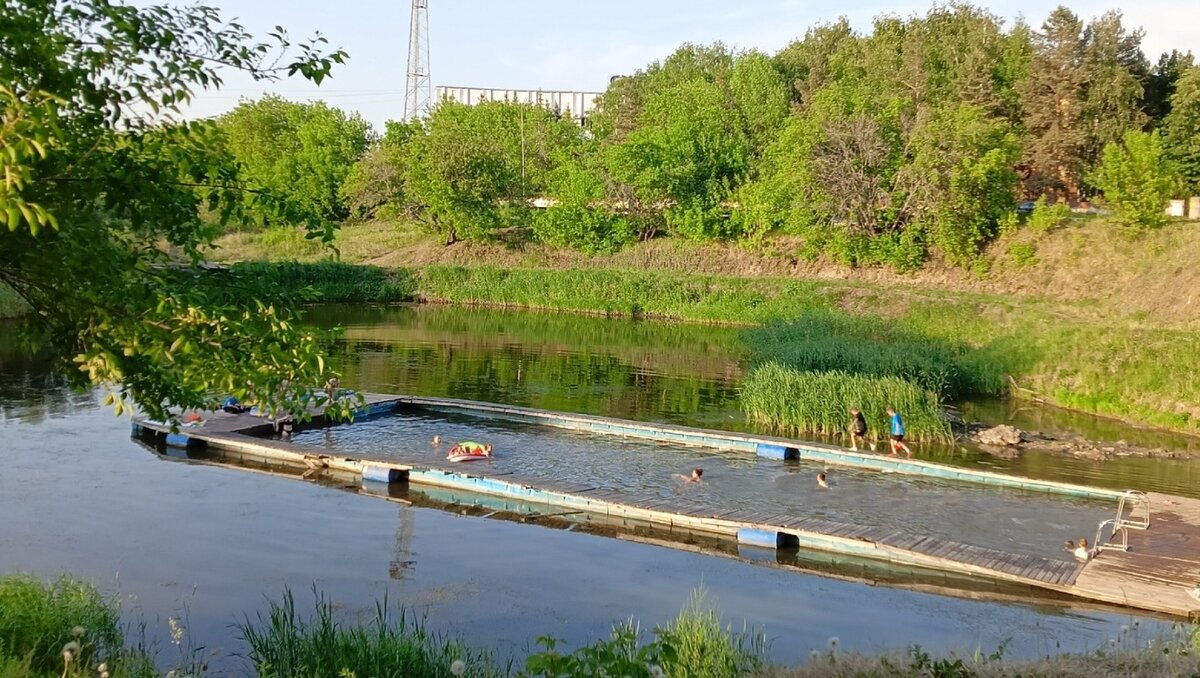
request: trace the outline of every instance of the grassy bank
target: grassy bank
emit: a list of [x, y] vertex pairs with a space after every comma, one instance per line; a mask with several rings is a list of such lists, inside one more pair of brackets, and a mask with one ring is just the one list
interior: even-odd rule
[[[538, 637], [529, 656], [521, 663], [498, 663], [488, 651], [426, 631], [419, 621], [395, 611], [386, 600], [378, 604], [376, 618], [366, 623], [347, 623], [335, 611], [335, 605], [319, 594], [312, 612], [300, 614], [289, 592], [279, 601], [269, 601], [267, 610], [236, 625], [249, 649], [246, 658], [254, 675], [268, 677], [319, 676], [374, 676], [378, 678], [522, 677], [627, 676], [645, 678], [684, 676], [698, 678], [843, 676], [897, 678], [939, 676], [958, 678], [1014, 676], [1185, 676], [1200, 673], [1200, 627], [1179, 625], [1170, 637], [1142, 638], [1134, 625], [1097, 652], [1086, 655], [1066, 655], [1030, 663], [1004, 661], [1002, 649], [989, 655], [934, 657], [916, 647], [903, 654], [872, 656], [842, 653], [837, 638], [831, 638], [826, 648], [812, 651], [808, 663], [797, 667], [771, 666], [766, 660], [767, 641], [763, 632], [737, 631], [723, 624], [701, 594], [694, 596], [674, 621], [644, 634], [632, 620], [614, 626], [610, 636], [572, 650], [551, 637]], [[147, 677], [161, 675], [144, 651], [125, 646], [118, 625], [119, 611], [114, 597], [106, 597], [91, 586], [66, 578], [47, 584], [26, 576], [0, 577], [0, 676], [7, 678]], [[198, 661], [174, 668], [168, 675], [203, 676], [207, 665]], [[173, 643], [178, 628], [171, 619]]]
[[[1119, 316], [1089, 304], [945, 291], [904, 285], [780, 278], [741, 278], [667, 272], [591, 269], [503, 269], [491, 266], [433, 266], [394, 270], [326, 263], [304, 265], [252, 263], [235, 266], [268, 289], [287, 290], [310, 283], [323, 299], [341, 301], [426, 301], [444, 303], [506, 305], [557, 310], [765, 326], [747, 334], [747, 342], [759, 362], [773, 361], [794, 371], [842, 371], [869, 378], [898, 377], [942, 398], [1009, 392], [1088, 412], [1190, 433], [1200, 433], [1200, 376], [1193, 367], [1200, 363], [1200, 333], [1187, 327], [1158, 325], [1141, 316]], [[782, 420], [781, 427], [801, 427], [809, 422]], [[752, 416], [771, 416], [764, 412], [751, 411]]]

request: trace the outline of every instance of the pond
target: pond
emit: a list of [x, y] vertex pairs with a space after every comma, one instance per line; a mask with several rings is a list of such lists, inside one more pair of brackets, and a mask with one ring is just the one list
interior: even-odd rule
[[[345, 327], [344, 339], [336, 346], [336, 359], [347, 386], [368, 391], [463, 398], [546, 409], [729, 430], [771, 433], [743, 419], [737, 388], [746, 365], [747, 353], [738, 328], [455, 306], [405, 306], [371, 307], [342, 305], [310, 308], [308, 320], [322, 327]], [[1054, 433], [1077, 433], [1088, 439], [1164, 448], [1189, 456], [1177, 459], [1121, 458], [1099, 462], [1043, 452], [1027, 452], [1017, 459], [999, 459], [971, 445], [919, 447], [918, 456], [932, 461], [985, 468], [1018, 475], [1118, 489], [1136, 489], [1200, 497], [1200, 438], [1127, 425], [1120, 422], [1027, 402], [984, 399], [958, 404], [969, 418], [991, 425], [1002, 423]]]
[[[1098, 648], [1138, 616], [1047, 600], [1005, 603], [932, 593], [933, 587], [878, 586], [874, 576], [832, 577], [599, 536], [391, 503], [312, 483], [157, 456], [129, 438], [129, 422], [100, 407], [96, 393], [72, 394], [41, 360], [19, 356], [6, 341], [15, 335], [7, 325], [0, 343], [0, 572], [71, 573], [121, 593], [127, 622], [145, 621], [148, 640], [173, 660], [167, 618], [182, 619], [190, 643], [221, 651], [215, 667], [240, 672], [244, 648], [231, 624], [262, 609], [288, 586], [305, 602], [313, 586], [331, 597], [348, 619], [367, 619], [384, 595], [425, 615], [430, 629], [463, 635], [473, 644], [520, 658], [538, 634], [551, 634], [577, 645], [605, 634], [611, 623], [634, 616], [646, 627], [670, 621], [694, 591], [703, 587], [726, 621], [765, 630], [775, 661], [797, 663], [836, 635], [847, 650], [901, 650], [913, 642], [933, 652], [987, 653], [1007, 640], [1009, 656], [1028, 657]], [[724, 416], [736, 426], [737, 345], [734, 330], [624, 323], [605, 326], [600, 318], [556, 320], [544, 316], [435, 309], [341, 309], [338, 318], [351, 326], [349, 338], [337, 348], [350, 384], [372, 389], [500, 400], [503, 393], [519, 404], [713, 426]], [[805, 497], [811, 470], [796, 465], [757, 479]], [[840, 497], [853, 497], [858, 479], [838, 474]], [[1145, 638], [1165, 632], [1165, 625], [1142, 617]], [[742, 462], [732, 458], [707, 462], [713, 469]], [[853, 518], [854, 505], [828, 507]]]
[[[1063, 541], [1091, 535], [1096, 525], [1113, 511], [1113, 503], [870, 471], [842, 468], [828, 469], [830, 489], [817, 487], [816, 474], [825, 470], [822, 464], [809, 462], [782, 462], [743, 453], [587, 434], [501, 420], [430, 413], [405, 413], [324, 429], [309, 429], [293, 438], [296, 444], [316, 447], [327, 453], [419, 463], [440, 463], [454, 441], [482, 441], [494, 445], [495, 457], [472, 463], [468, 471], [489, 474], [508, 473], [590, 485], [634, 498], [667, 499], [714, 509], [770, 510], [795, 516], [882, 527], [981, 546], [1063, 560], [1070, 558], [1062, 548]], [[679, 477], [695, 468], [704, 469], [702, 482], [683, 482]], [[446, 441], [436, 446], [430, 443], [435, 435]]]

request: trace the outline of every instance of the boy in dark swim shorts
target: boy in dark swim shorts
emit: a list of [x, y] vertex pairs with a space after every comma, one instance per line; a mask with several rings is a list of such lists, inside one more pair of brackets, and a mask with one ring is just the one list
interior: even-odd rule
[[[858, 408], [851, 408], [850, 412], [852, 416], [849, 430], [851, 435], [851, 447], [854, 452], [858, 450], [857, 443], [862, 442], [865, 448], [868, 446], [865, 436], [867, 432], [867, 425], [864, 416]], [[873, 452], [874, 444], [868, 444]]]

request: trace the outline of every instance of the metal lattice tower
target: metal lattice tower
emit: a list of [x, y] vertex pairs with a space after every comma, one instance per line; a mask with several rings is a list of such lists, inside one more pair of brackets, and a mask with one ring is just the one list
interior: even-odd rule
[[410, 25], [409, 48], [405, 97], [404, 119], [408, 120], [427, 115], [433, 101], [433, 91], [430, 73], [428, 13], [427, 9], [428, 0], [412, 0]]

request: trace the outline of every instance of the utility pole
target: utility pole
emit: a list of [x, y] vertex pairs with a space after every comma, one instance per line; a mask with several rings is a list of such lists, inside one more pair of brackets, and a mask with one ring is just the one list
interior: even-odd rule
[[410, 22], [409, 49], [405, 95], [404, 120], [409, 120], [427, 115], [433, 103], [432, 86], [430, 70], [428, 12], [428, 0], [412, 0]]

